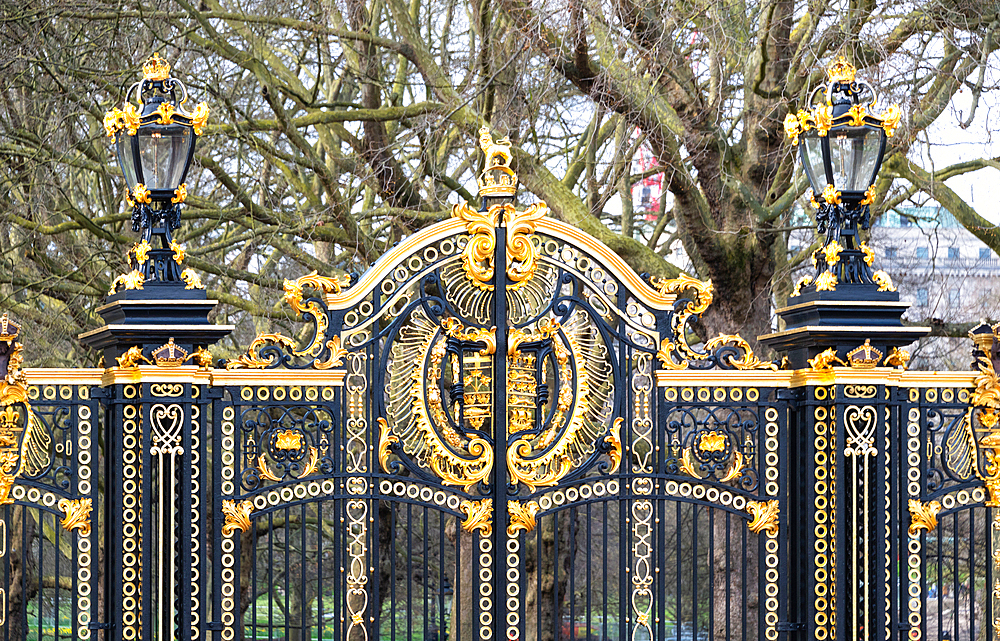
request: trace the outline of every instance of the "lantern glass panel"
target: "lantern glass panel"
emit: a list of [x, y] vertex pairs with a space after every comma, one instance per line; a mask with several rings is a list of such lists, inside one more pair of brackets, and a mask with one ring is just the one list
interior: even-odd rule
[[833, 183], [838, 190], [845, 191], [863, 192], [872, 184], [880, 151], [882, 131], [880, 129], [865, 127], [851, 127], [829, 132], [831, 161], [833, 170]]
[[814, 194], [821, 194], [827, 183], [827, 181], [824, 165], [822, 149], [822, 144], [825, 139], [821, 138], [814, 134], [805, 138], [800, 152], [802, 164], [807, 176]]
[[123, 173], [125, 180], [127, 189], [133, 189], [139, 181], [136, 172], [136, 163], [137, 159], [134, 157], [133, 144], [133, 137], [128, 135], [125, 131], [120, 131], [117, 136], [116, 147], [118, 163]]
[[190, 148], [193, 141], [193, 130], [189, 127], [181, 126], [141, 128], [138, 133], [139, 153], [145, 187], [152, 190], [175, 190], [183, 179], [186, 171]]

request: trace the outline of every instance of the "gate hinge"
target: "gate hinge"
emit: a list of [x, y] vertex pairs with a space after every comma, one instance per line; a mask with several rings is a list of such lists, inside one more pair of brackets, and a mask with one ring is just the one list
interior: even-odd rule
[[211, 621], [206, 623], [206, 629], [210, 631], [221, 631], [225, 628], [222, 623], [218, 621]]
[[778, 622], [776, 626], [777, 631], [786, 631], [784, 632], [806, 630], [806, 624], [798, 622]]
[[109, 630], [113, 628], [113, 624], [111, 623], [92, 622], [88, 623], [87, 630]]

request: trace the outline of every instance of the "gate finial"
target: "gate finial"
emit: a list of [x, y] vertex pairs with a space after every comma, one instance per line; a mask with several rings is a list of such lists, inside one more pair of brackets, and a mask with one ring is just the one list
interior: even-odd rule
[[484, 170], [478, 179], [479, 191], [479, 196], [504, 197], [513, 197], [516, 192], [518, 179], [516, 175], [510, 167], [511, 159], [511, 142], [507, 136], [494, 141], [488, 126], [484, 126], [479, 130], [480, 136], [480, 145], [486, 155]]

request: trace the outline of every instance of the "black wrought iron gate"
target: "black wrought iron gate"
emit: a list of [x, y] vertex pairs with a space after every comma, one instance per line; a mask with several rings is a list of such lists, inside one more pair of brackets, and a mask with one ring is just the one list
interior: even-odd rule
[[[6, 374], [0, 395], [0, 639], [286, 639], [389, 640], [530, 639], [705, 640], [993, 638], [997, 634], [1000, 462], [998, 327], [976, 329], [977, 372], [907, 372], [902, 354], [887, 347], [884, 327], [817, 336], [810, 352], [791, 345], [791, 368], [759, 360], [739, 335], [718, 336], [697, 347], [688, 342], [690, 323], [711, 304], [711, 285], [689, 278], [644, 282], [609, 247], [549, 216], [543, 203], [517, 209], [508, 151], [483, 134], [489, 165], [480, 180], [481, 209], [458, 205], [451, 219], [427, 228], [393, 248], [357, 282], [311, 274], [285, 283], [286, 303], [314, 330], [306, 341], [262, 333], [239, 358], [216, 364], [205, 349], [217, 327], [200, 324], [112, 326], [104, 330], [111, 368], [21, 371], [16, 325], [0, 321], [0, 350]], [[817, 303], [805, 296], [782, 314], [807, 314]], [[168, 306], [210, 308], [194, 299]]]

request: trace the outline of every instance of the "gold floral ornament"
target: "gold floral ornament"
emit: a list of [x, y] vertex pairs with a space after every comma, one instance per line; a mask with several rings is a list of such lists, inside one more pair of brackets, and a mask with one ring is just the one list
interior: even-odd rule
[[186, 183], [181, 183], [174, 191], [174, 195], [171, 199], [170, 203], [177, 204], [182, 203], [186, 200], [187, 192]]
[[826, 259], [827, 264], [831, 267], [835, 266], [839, 260], [840, 253], [845, 249], [839, 242], [838, 240], [834, 240], [822, 249]]
[[163, 125], [168, 125], [173, 123], [173, 115], [175, 111], [175, 107], [171, 104], [166, 102], [161, 102], [155, 111], [158, 117], [157, 123]]
[[859, 205], [870, 205], [874, 203], [876, 195], [876, 190], [875, 185], [871, 185], [865, 192], [864, 197], [859, 203]]
[[391, 446], [399, 444], [400, 439], [393, 434], [385, 418], [379, 417], [375, 420], [377, 420], [380, 432], [378, 450], [378, 454], [380, 465], [383, 471], [387, 473], [391, 472], [389, 467], [388, 460], [391, 453]]
[[180, 244], [175, 241], [171, 241], [169, 247], [173, 252], [174, 256], [173, 257], [175, 261], [178, 265], [182, 264], [185, 257], [185, 252], [184, 248]]
[[78, 530], [81, 535], [88, 536], [91, 532], [91, 527], [90, 516], [92, 509], [92, 498], [84, 498], [72, 500], [64, 498], [58, 501], [57, 506], [65, 515], [61, 522], [62, 527], [67, 531]]
[[282, 450], [292, 450], [297, 451], [301, 449], [303, 442], [301, 432], [293, 430], [283, 430], [276, 433], [275, 444], [275, 449]]
[[802, 287], [810, 285], [812, 283], [813, 279], [811, 275], [805, 275], [796, 282], [791, 296], [794, 297], [800, 296]]
[[27, 380], [21, 368], [23, 360], [21, 343], [16, 342], [21, 327], [5, 313], [0, 318], [0, 506], [13, 503], [10, 493], [16, 478], [22, 474], [37, 475], [50, 464], [51, 438], [41, 422], [37, 421], [29, 401]]
[[489, 497], [478, 501], [464, 500], [460, 503], [460, 509], [466, 516], [461, 525], [465, 531], [471, 532], [477, 529], [480, 530], [481, 536], [488, 537], [492, 535], [492, 523], [491, 518], [493, 501]]
[[[341, 363], [346, 350], [342, 348], [339, 337], [326, 338], [329, 322], [328, 310], [324, 301], [331, 295], [340, 294], [350, 283], [350, 276], [334, 277], [319, 276], [318, 272], [314, 271], [295, 280], [284, 280], [284, 300], [298, 315], [312, 320], [314, 327], [312, 343], [301, 349], [296, 348], [294, 340], [280, 334], [260, 333], [251, 344], [247, 352], [238, 358], [229, 360], [226, 364], [226, 369], [263, 368], [274, 365], [279, 357], [273, 352], [264, 357], [260, 356], [260, 349], [267, 347], [278, 347], [288, 350], [293, 357], [313, 358], [312, 366], [317, 369], [328, 369]], [[306, 299], [304, 293], [306, 287], [317, 291], [324, 297], [321, 301], [314, 298]], [[319, 360], [325, 349], [329, 354], [326, 359]]]
[[748, 527], [753, 533], [757, 534], [764, 532], [772, 536], [778, 535], [779, 522], [778, 524], [780, 510], [778, 500], [775, 500], [763, 501], [748, 500], [746, 504], [746, 511], [752, 516], [752, 520], [749, 522]]
[[135, 244], [132, 251], [138, 264], [142, 265], [146, 263], [148, 259], [149, 252], [152, 248], [149, 242], [143, 239], [141, 242]]
[[518, 531], [522, 530], [528, 533], [532, 532], [537, 525], [536, 516], [541, 507], [534, 501], [528, 501], [524, 503], [511, 499], [508, 503], [509, 525], [507, 529], [507, 533], [509, 537], [513, 537], [517, 536]]
[[868, 266], [872, 266], [874, 262], [874, 258], [875, 254], [874, 250], [864, 242], [860, 242], [860, 248], [864, 255], [864, 261]]
[[248, 531], [251, 526], [250, 516], [253, 511], [253, 502], [248, 499], [237, 502], [236, 500], [223, 500], [222, 505], [222, 511], [225, 516], [225, 521], [221, 532], [225, 536], [231, 535], [237, 530], [244, 532]]
[[832, 205], [841, 204], [841, 192], [837, 190], [833, 184], [827, 184], [822, 193], [821, 196], [827, 204]]
[[520, 212], [511, 204], [492, 205], [486, 212], [472, 210], [466, 202], [453, 206], [452, 216], [463, 221], [470, 236], [462, 255], [463, 270], [471, 283], [480, 289], [492, 291], [494, 271], [493, 258], [496, 247], [496, 226], [506, 227], [507, 264], [506, 269], [510, 289], [516, 289], [533, 277], [537, 269], [537, 250], [529, 237], [534, 233], [538, 222], [547, 215], [548, 209], [544, 202], [534, 204]]
[[921, 529], [930, 532], [937, 528], [937, 514], [942, 510], [942, 504], [937, 501], [931, 501], [927, 503], [923, 503], [915, 499], [909, 499], [908, 504], [911, 524], [908, 529], [908, 533], [912, 536], [917, 534]]

